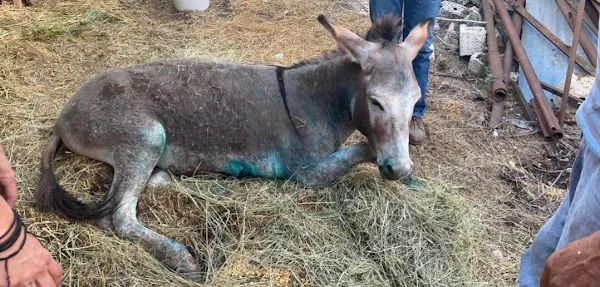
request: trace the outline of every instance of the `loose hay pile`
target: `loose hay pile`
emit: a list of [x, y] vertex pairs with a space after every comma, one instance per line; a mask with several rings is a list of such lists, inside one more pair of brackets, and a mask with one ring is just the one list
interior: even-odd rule
[[[398, 182], [383, 182], [372, 165], [358, 166], [338, 184], [326, 189], [309, 190], [290, 183], [262, 180], [235, 180], [216, 175], [202, 175], [196, 178], [185, 178], [165, 189], [148, 189], [142, 194], [139, 209], [140, 220], [151, 228], [174, 238], [189, 247], [197, 257], [207, 263], [209, 284], [216, 286], [258, 285], [264, 286], [436, 286], [509, 285], [516, 271], [516, 258], [526, 241], [522, 228], [518, 237], [508, 239], [501, 227], [485, 226], [483, 219], [498, 222], [495, 218], [512, 212], [490, 208], [488, 204], [473, 204], [483, 197], [462, 196], [457, 191], [487, 192], [501, 195], [508, 189], [486, 169], [492, 164], [471, 151], [463, 136], [482, 138], [477, 127], [467, 126], [463, 134], [454, 130], [447, 139], [441, 130], [432, 131], [429, 146], [414, 151], [418, 173], [431, 179], [431, 183], [419, 188], [410, 188]], [[173, 12], [169, 1], [147, 0], [75, 0], [69, 1], [43, 0], [33, 8], [15, 10], [11, 5], [0, 5], [0, 141], [16, 171], [20, 194], [18, 209], [31, 229], [63, 265], [66, 286], [197, 286], [178, 277], [164, 268], [139, 245], [119, 238], [90, 224], [75, 224], [50, 214], [41, 214], [33, 208], [32, 193], [37, 184], [40, 154], [62, 105], [91, 76], [107, 68], [142, 63], [153, 59], [191, 57], [252, 63], [287, 64], [316, 56], [334, 47], [334, 42], [316, 21], [317, 13], [324, 13], [334, 22], [359, 32], [367, 31], [369, 20], [350, 9], [345, 0], [325, 1], [214, 0], [210, 9], [202, 13], [185, 14]], [[103, 197], [110, 184], [111, 172], [104, 164], [62, 153], [58, 158], [58, 177], [65, 189], [85, 200]], [[458, 116], [434, 115], [431, 121], [439, 127], [450, 127], [476, 115], [464, 115], [465, 106], [457, 105]], [[430, 113], [435, 114], [450, 106], [434, 99]], [[508, 254], [505, 259], [490, 257], [492, 247]]]
[[[373, 168], [363, 167], [346, 176], [343, 181], [326, 190], [304, 189], [290, 183], [225, 179], [219, 176], [209, 175], [182, 179], [167, 189], [148, 189], [142, 194], [139, 213], [141, 221], [188, 246], [208, 264], [210, 281], [217, 286], [243, 285], [252, 282], [274, 286], [404, 286], [431, 285], [460, 286], [471, 281], [475, 275], [483, 229], [480, 216], [464, 199], [446, 192], [443, 187], [408, 188], [396, 182], [382, 182]], [[162, 267], [139, 246], [119, 239], [92, 226], [70, 225], [54, 218], [63, 226], [47, 226], [42, 236], [59, 238], [50, 244], [72, 276], [72, 285], [98, 286], [107, 285], [131, 286], [137, 284], [144, 285], [192, 286], [191, 282], [184, 282]], [[79, 185], [79, 189], [96, 190], [95, 184], [108, 185], [111, 177], [103, 168], [72, 156], [62, 157], [58, 160], [78, 163], [61, 170], [60, 175], [75, 174], [81, 166], [91, 167], [80, 172], [81, 179], [93, 178], [96, 173], [100, 177]]]

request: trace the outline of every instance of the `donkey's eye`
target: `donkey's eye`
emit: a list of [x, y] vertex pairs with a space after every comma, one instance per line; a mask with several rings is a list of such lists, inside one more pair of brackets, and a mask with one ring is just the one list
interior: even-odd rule
[[370, 98], [371, 103], [376, 106], [380, 108], [381, 111], [384, 111], [384, 109], [380, 102], [374, 98]]

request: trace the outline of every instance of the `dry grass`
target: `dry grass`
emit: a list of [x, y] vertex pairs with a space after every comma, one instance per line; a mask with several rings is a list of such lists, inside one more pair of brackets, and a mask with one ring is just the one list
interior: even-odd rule
[[[292, 184], [263, 180], [235, 180], [212, 175], [181, 179], [166, 189], [146, 189], [138, 206], [140, 219], [150, 227], [185, 244], [209, 267], [208, 285], [220, 286], [513, 286], [521, 253], [532, 234], [560, 199], [560, 193], [550, 192], [538, 175], [520, 168], [544, 160], [539, 137], [522, 135], [507, 126], [496, 139], [482, 124], [486, 119], [485, 85], [482, 81], [438, 77], [433, 73], [428, 117], [430, 140], [425, 146], [412, 148], [418, 176], [426, 180], [420, 187], [382, 181], [374, 167], [367, 165], [357, 167], [338, 184], [323, 190], [304, 189]], [[349, 9], [344, 1], [215, 0], [207, 12], [187, 14], [174, 12], [168, 1], [148, 0], [48, 0], [39, 2], [36, 7], [16, 10], [9, 5], [0, 5], [0, 141], [16, 171], [20, 194], [18, 208], [33, 232], [53, 252], [64, 268], [66, 286], [197, 286], [172, 274], [139, 246], [91, 225], [72, 223], [50, 214], [41, 214], [32, 207], [32, 192], [37, 185], [40, 154], [62, 105], [91, 76], [109, 67], [132, 65], [159, 58], [191, 57], [252, 63], [287, 64], [316, 56], [334, 47], [334, 43], [316, 20], [317, 13], [324, 13], [333, 21], [363, 33], [369, 24], [368, 18]], [[104, 164], [68, 154], [58, 157], [58, 175], [65, 188], [81, 198], [89, 199], [104, 195], [110, 183], [110, 172]], [[466, 64], [437, 45], [437, 70], [457, 76]], [[523, 184], [525, 178], [530, 189], [527, 193], [513, 183]], [[283, 59], [273, 57], [283, 52]]]

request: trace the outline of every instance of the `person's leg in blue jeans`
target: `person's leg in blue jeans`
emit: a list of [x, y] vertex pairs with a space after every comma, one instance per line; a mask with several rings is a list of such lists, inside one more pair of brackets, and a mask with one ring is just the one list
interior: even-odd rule
[[539, 231], [530, 247], [524, 254], [521, 260], [519, 275], [519, 286], [526, 287], [537, 287], [546, 261], [551, 254], [578, 239], [590, 235], [596, 231], [600, 231], [600, 189], [597, 185], [600, 180], [600, 159], [587, 145], [583, 137], [577, 158], [572, 169], [568, 192], [557, 211]]
[[402, 12], [404, 0], [369, 0], [369, 6], [370, 18], [373, 23], [379, 17], [392, 14], [397, 16], [402, 17]]
[[[369, 3], [371, 21], [375, 21], [379, 17], [389, 14], [394, 14], [402, 17], [402, 11], [404, 5], [404, 21], [403, 38], [405, 38], [414, 27], [421, 22], [429, 18], [434, 19], [434, 25], [441, 6], [441, 0], [370, 0]], [[426, 94], [428, 85], [431, 51], [430, 46], [433, 42], [433, 28], [432, 31], [423, 47], [416, 57], [413, 61], [413, 69], [421, 90], [421, 98], [414, 107], [413, 118], [410, 128], [410, 142], [414, 144], [422, 143], [426, 137], [425, 131], [422, 120], [426, 110]]]

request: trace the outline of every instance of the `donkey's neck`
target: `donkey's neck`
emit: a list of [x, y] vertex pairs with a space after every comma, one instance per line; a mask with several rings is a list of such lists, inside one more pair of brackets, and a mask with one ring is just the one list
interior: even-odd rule
[[352, 110], [353, 100], [359, 93], [359, 80], [360, 66], [346, 59], [341, 55], [335, 55], [329, 59], [322, 59], [313, 63], [305, 64], [301, 64], [286, 70], [284, 76], [286, 91], [290, 99], [295, 101], [306, 99], [310, 105], [326, 110], [327, 114], [325, 117], [335, 125], [335, 136], [342, 137], [338, 140], [344, 141], [355, 129], [352, 119]]

